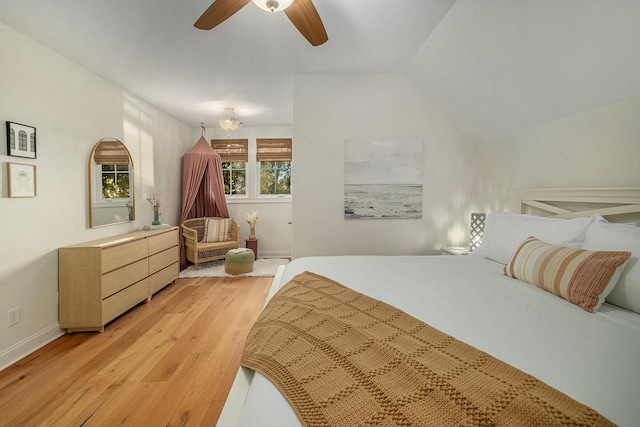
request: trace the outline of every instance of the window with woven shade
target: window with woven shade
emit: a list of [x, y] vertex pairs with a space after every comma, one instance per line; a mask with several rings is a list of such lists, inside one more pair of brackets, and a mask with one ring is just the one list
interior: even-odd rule
[[246, 195], [246, 166], [248, 159], [248, 139], [223, 139], [217, 140], [213, 139], [211, 143], [212, 148], [221, 156], [224, 182], [226, 195]]
[[110, 165], [129, 165], [129, 153], [125, 146], [119, 141], [102, 141], [96, 149], [94, 155], [94, 159], [97, 164]]
[[248, 162], [248, 139], [215, 139], [210, 141], [212, 148], [221, 156], [222, 162]]
[[292, 158], [292, 139], [257, 139], [256, 142], [257, 147], [256, 158], [258, 162], [279, 161], [291, 162]]
[[279, 196], [291, 194], [291, 172], [292, 150], [292, 140], [288, 138], [281, 138], [277, 139], [256, 139], [256, 160], [259, 166], [259, 195], [274, 195]]
[[112, 202], [118, 200], [127, 201], [131, 195], [131, 189], [132, 177], [130, 165], [130, 156], [126, 147], [119, 140], [103, 140], [97, 145], [93, 155], [93, 160], [96, 164], [96, 182], [98, 186], [95, 201], [108, 201]]

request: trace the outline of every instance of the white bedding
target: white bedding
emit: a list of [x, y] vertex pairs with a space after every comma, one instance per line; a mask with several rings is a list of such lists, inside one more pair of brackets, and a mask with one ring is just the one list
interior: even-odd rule
[[[488, 353], [530, 374], [596, 410], [620, 426], [638, 426], [640, 419], [640, 315], [605, 303], [596, 314], [591, 314], [560, 298], [503, 275], [501, 264], [474, 256], [346, 256], [342, 257], [314, 257], [298, 259], [288, 264], [280, 282], [280, 287], [302, 271], [311, 271], [333, 279], [357, 291], [386, 302], [454, 337]], [[284, 427], [301, 425], [287, 401], [269, 380], [256, 372], [251, 384], [240, 420], [239, 426]]]

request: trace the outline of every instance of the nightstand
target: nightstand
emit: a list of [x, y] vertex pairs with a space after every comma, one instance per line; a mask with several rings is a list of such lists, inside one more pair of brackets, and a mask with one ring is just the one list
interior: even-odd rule
[[258, 239], [245, 239], [246, 244], [246, 248], [251, 249], [254, 253], [254, 260], [257, 260], [258, 256]]
[[442, 247], [441, 250], [441, 254], [446, 255], [467, 255], [470, 253], [469, 249], [462, 247]]

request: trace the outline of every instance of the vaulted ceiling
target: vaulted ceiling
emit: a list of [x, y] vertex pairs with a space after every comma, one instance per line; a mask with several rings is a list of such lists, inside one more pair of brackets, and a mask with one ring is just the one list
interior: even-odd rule
[[329, 42], [313, 48], [282, 13], [267, 13], [251, 3], [213, 30], [201, 31], [192, 26], [213, 0], [0, 0], [1, 21], [195, 128], [202, 122], [213, 125], [224, 107], [234, 107], [245, 126], [293, 126], [293, 75], [302, 74], [402, 73], [414, 81], [427, 100], [473, 138], [492, 139], [526, 130], [536, 125], [606, 105], [640, 96], [640, 3], [636, 0], [395, 0], [313, 0], [329, 35]]

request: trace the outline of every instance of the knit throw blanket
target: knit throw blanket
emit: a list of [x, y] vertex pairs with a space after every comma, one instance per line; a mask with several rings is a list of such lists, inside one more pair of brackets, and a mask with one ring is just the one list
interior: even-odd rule
[[354, 291], [334, 281], [306, 271], [295, 277], [274, 296], [256, 322], [249, 334], [242, 358], [242, 365], [262, 373], [276, 385], [288, 400], [305, 426], [607, 426], [614, 424], [595, 411], [529, 375], [477, 349], [441, 332], [389, 305]]

